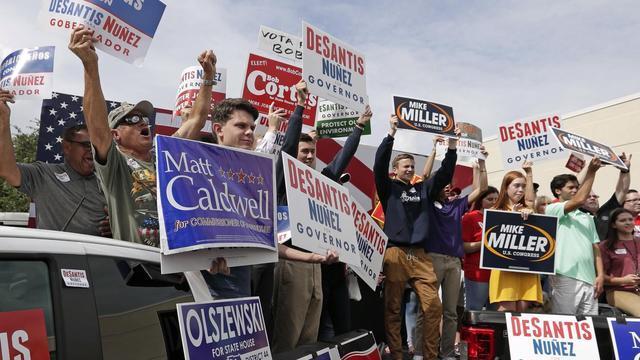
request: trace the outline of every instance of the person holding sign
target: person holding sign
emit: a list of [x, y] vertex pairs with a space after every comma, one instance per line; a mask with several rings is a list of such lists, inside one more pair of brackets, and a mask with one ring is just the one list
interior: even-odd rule
[[601, 161], [594, 157], [589, 164], [583, 183], [580, 187], [577, 179], [574, 175], [566, 174], [555, 176], [552, 180], [550, 185], [553, 195], [560, 201], [546, 206], [545, 214], [559, 217], [557, 235], [555, 271], [556, 275], [549, 277], [552, 288], [551, 297], [552, 312], [562, 314], [598, 315], [598, 298], [603, 289], [604, 275], [602, 261], [598, 245], [599, 240], [594, 221], [592, 216], [578, 209], [585, 204], [591, 191], [596, 173], [602, 165]]
[[634, 216], [630, 211], [623, 208], [617, 208], [610, 215], [609, 226], [606, 240], [600, 243], [599, 246], [602, 257], [607, 303], [635, 317], [640, 317], [640, 270], [639, 266], [640, 258], [640, 238], [634, 236]]
[[425, 358], [432, 359], [438, 357], [439, 325], [442, 314], [442, 306], [437, 295], [437, 279], [431, 259], [425, 250], [426, 241], [438, 241], [429, 237], [429, 227], [433, 225], [435, 214], [434, 200], [438, 199], [441, 192], [452, 179], [456, 161], [457, 138], [450, 138], [448, 150], [439, 170], [425, 182], [410, 184], [415, 172], [415, 162], [411, 154], [400, 154], [392, 161], [392, 167], [395, 177], [391, 180], [388, 175], [388, 169], [399, 119], [395, 114], [390, 117], [390, 130], [375, 154], [374, 173], [377, 192], [385, 214], [384, 232], [388, 235], [389, 239], [383, 263], [383, 272], [385, 276], [385, 323], [387, 340], [393, 360], [400, 360], [403, 356], [402, 349], [400, 312], [405, 285], [409, 282], [418, 296], [421, 311], [425, 314], [422, 351]]
[[[497, 311], [516, 311], [520, 312], [527, 311], [531, 302], [543, 303], [540, 275], [492, 269], [489, 284], [489, 295], [490, 303], [497, 303]], [[500, 210], [521, 212], [523, 219], [527, 219], [528, 215], [533, 213], [533, 209], [527, 203], [533, 204], [535, 196], [533, 187], [532, 170], [532, 164], [529, 160], [522, 165], [527, 176], [518, 171], [511, 171], [505, 174], [496, 203], [493, 209]]]

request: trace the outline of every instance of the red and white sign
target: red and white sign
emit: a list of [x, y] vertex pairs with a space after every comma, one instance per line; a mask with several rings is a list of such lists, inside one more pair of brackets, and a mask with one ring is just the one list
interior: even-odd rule
[[75, 269], [61, 269], [61, 273], [66, 286], [68, 287], [89, 288], [89, 284], [86, 272], [85, 270]]
[[513, 169], [520, 168], [523, 162], [529, 160], [535, 163], [537, 161], [562, 157], [565, 152], [564, 148], [560, 145], [550, 129], [553, 127], [561, 128], [560, 116], [556, 114], [549, 114], [549, 115], [530, 118], [511, 122], [499, 125], [499, 142], [503, 160], [504, 169]]
[[[180, 115], [180, 111], [187, 107], [192, 107], [197, 97], [202, 81], [204, 74], [204, 70], [199, 66], [192, 66], [183, 70], [180, 83], [177, 94], [174, 110], [174, 117]], [[226, 96], [226, 69], [222, 68], [218, 68], [213, 80], [218, 83], [212, 87], [211, 98], [211, 109], [213, 109], [215, 103], [224, 100]]]
[[350, 266], [354, 271], [371, 289], [375, 291], [378, 283], [378, 278], [382, 270], [383, 260], [388, 238], [381, 228], [375, 222], [367, 212], [353, 197], [351, 208], [354, 219], [354, 226], [356, 230], [356, 236], [360, 258], [360, 266]]
[[366, 90], [366, 67], [364, 55], [351, 46], [310, 24], [303, 22], [303, 77], [312, 93], [322, 98], [338, 103], [351, 109], [363, 112], [368, 101]]
[[287, 196], [289, 208], [289, 217], [293, 245], [325, 256], [328, 250], [333, 250], [339, 255], [340, 261], [350, 265], [360, 266], [360, 261], [352, 208], [352, 201], [348, 190], [344, 187], [326, 177], [317, 171], [282, 152]]
[[511, 359], [558, 359], [563, 358], [586, 359], [598, 359], [599, 355], [594, 326], [591, 318], [587, 316], [584, 320], [578, 321], [575, 316], [563, 315], [529, 314], [522, 313], [518, 316], [514, 316], [510, 313], [506, 313], [507, 329]]
[[7, 312], [0, 312], [0, 360], [7, 360], [22, 359], [41, 360], [49, 360], [48, 343], [46, 332], [44, 313], [42, 309], [27, 310]]
[[[286, 113], [285, 117], [288, 119], [295, 109], [297, 101], [297, 93], [294, 85], [300, 81], [302, 74], [302, 70], [298, 67], [267, 58], [254, 54], [250, 54], [247, 69], [245, 84], [243, 94], [243, 98], [249, 101], [261, 114], [268, 115], [270, 104], [274, 103], [275, 108], [285, 109]], [[303, 122], [305, 125], [314, 126], [317, 106], [317, 96], [313, 94], [308, 97], [306, 107], [303, 116]]]

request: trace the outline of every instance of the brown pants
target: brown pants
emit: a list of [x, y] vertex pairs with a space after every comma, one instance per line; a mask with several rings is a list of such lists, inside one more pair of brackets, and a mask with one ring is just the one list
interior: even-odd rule
[[608, 304], [617, 308], [632, 316], [636, 317], [640, 317], [640, 293], [636, 292], [624, 291], [611, 290], [606, 292], [606, 297]]
[[439, 326], [442, 315], [442, 306], [437, 294], [437, 280], [430, 257], [425, 253], [424, 249], [392, 247], [387, 249], [384, 257], [383, 270], [385, 277], [384, 291], [385, 309], [385, 327], [387, 340], [393, 360], [399, 360], [403, 359], [401, 333], [401, 309], [405, 285], [408, 281], [418, 297], [420, 309], [425, 315], [423, 326], [422, 352], [425, 359], [436, 359], [438, 354], [438, 348], [440, 337]]
[[321, 265], [280, 259], [275, 268], [275, 280], [273, 306], [274, 329], [272, 351], [275, 354], [291, 350], [301, 345], [315, 343], [317, 340], [322, 308], [322, 292]]

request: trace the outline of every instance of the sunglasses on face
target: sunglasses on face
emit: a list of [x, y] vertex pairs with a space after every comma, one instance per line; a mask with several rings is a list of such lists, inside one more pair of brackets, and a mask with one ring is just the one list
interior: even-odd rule
[[118, 126], [123, 124], [128, 125], [135, 125], [141, 122], [143, 122], [148, 125], [149, 123], [149, 118], [145, 116], [139, 115], [130, 115], [128, 116], [123, 118], [118, 124]]
[[89, 141], [83, 141], [67, 140], [68, 142], [78, 144], [82, 146], [85, 150], [90, 150], [91, 148], [91, 142]]

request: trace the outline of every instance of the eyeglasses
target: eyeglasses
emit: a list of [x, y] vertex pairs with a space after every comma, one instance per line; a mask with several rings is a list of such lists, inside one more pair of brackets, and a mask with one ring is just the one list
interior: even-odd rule
[[148, 125], [149, 123], [149, 118], [145, 116], [137, 115], [132, 115], [125, 117], [118, 122], [118, 126], [123, 124], [130, 125], [135, 125], [142, 121], [146, 124]]
[[91, 148], [91, 142], [89, 141], [81, 141], [69, 140], [65, 140], [68, 142], [78, 144], [82, 146], [85, 150], [90, 150]]

